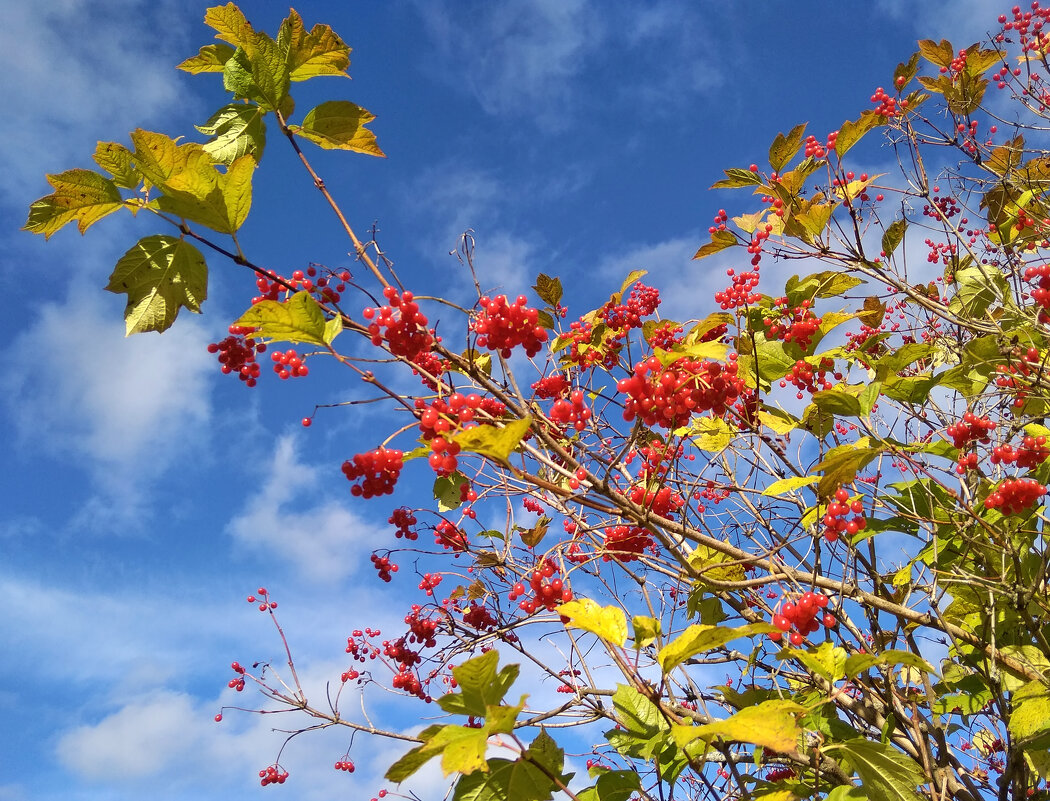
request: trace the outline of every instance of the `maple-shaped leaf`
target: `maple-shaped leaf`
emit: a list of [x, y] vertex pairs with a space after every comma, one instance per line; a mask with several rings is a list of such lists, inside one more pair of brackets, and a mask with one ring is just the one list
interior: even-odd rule
[[293, 8], [279, 30], [277, 41], [280, 48], [286, 52], [286, 62], [290, 81], [303, 81], [316, 76], [348, 76], [346, 71], [349, 66], [351, 48], [327, 25], [317, 24], [308, 33], [299, 14]]
[[46, 239], [70, 222], [76, 221], [81, 235], [96, 221], [121, 208], [123, 201], [119, 190], [113, 182], [96, 172], [84, 169], [74, 169], [53, 175], [47, 175], [47, 180], [56, 191], [32, 203], [24, 230], [44, 235]]
[[163, 235], [154, 235], [142, 239], [122, 256], [115, 266], [106, 289], [117, 294], [124, 293], [129, 297], [125, 311], [126, 335], [151, 331], [161, 332], [172, 326], [181, 306], [199, 314], [201, 302], [207, 298], [207, 268], [203, 255], [194, 246], [182, 239]]

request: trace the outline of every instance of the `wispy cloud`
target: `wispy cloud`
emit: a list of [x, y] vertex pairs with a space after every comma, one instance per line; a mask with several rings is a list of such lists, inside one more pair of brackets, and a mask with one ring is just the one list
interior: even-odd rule
[[917, 36], [924, 38], [948, 38], [959, 48], [966, 47], [976, 41], [980, 41], [997, 28], [997, 17], [1010, 6], [996, 0], [940, 0], [917, 3], [906, 0], [877, 0], [876, 7], [893, 18], [911, 24]]
[[370, 522], [333, 497], [340, 497], [332, 489], [331, 482], [338, 479], [300, 461], [294, 435], [284, 435], [278, 440], [257, 492], [248, 498], [243, 511], [229, 523], [228, 530], [241, 550], [249, 551], [260, 560], [280, 560], [293, 566], [300, 575], [319, 582], [335, 582], [357, 572], [369, 543], [383, 541], [388, 535], [387, 527]]

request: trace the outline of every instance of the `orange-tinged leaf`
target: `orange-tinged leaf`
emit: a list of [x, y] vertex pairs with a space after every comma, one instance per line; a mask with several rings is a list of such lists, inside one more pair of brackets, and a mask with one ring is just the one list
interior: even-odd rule
[[242, 12], [232, 1], [223, 6], [210, 7], [205, 13], [204, 22], [216, 31], [216, 38], [227, 42], [235, 46], [242, 46], [249, 41], [254, 30]]
[[186, 59], [177, 65], [177, 69], [193, 74], [213, 72], [222, 72], [226, 63], [234, 53], [234, 48], [224, 44], [211, 44], [200, 47], [198, 55]]
[[702, 246], [694, 255], [693, 259], [701, 259], [738, 244], [736, 236], [728, 230], [716, 230], [712, 235], [712, 241]]
[[326, 149], [343, 149], [381, 157], [385, 157], [385, 153], [379, 148], [374, 132], [364, 127], [375, 118], [373, 114], [349, 101], [330, 101], [321, 104], [308, 112], [301, 125], [290, 127], [296, 134], [313, 142]]
[[118, 189], [114, 183], [100, 174], [87, 169], [74, 169], [47, 177], [55, 192], [38, 200], [31, 205], [29, 215], [23, 229], [32, 233], [43, 234], [46, 239], [70, 222], [76, 221], [81, 234], [100, 219], [121, 208], [123, 201]]
[[323, 75], [348, 77], [346, 71], [349, 66], [351, 48], [327, 25], [317, 24], [307, 34], [301, 16], [292, 8], [280, 29], [277, 40], [280, 48], [286, 52], [287, 64], [290, 81], [302, 81], [314, 77]]

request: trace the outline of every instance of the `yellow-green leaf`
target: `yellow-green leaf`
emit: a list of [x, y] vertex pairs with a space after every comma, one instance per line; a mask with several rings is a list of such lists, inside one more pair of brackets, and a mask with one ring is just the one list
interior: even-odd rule
[[493, 425], [480, 425], [461, 432], [454, 437], [454, 441], [458, 443], [463, 450], [478, 453], [502, 462], [507, 462], [511, 453], [515, 451], [530, 428], [532, 417], [526, 417], [512, 421], [501, 427]]
[[919, 801], [924, 797], [915, 790], [926, 783], [925, 774], [917, 763], [890, 745], [861, 739], [854, 739], [843, 743], [827, 744], [823, 747], [826, 752], [844, 752], [849, 762], [860, 776], [863, 790], [871, 801]]
[[235, 52], [233, 47], [222, 43], [206, 45], [200, 48], [198, 55], [188, 58], [176, 66], [177, 69], [193, 74], [213, 72], [222, 72], [226, 63]]
[[601, 606], [591, 599], [578, 599], [560, 605], [556, 610], [562, 615], [570, 619], [567, 626], [584, 630], [596, 634], [602, 639], [621, 647], [625, 644], [627, 636], [627, 625], [624, 613], [618, 606]]
[[378, 145], [375, 134], [364, 126], [376, 118], [373, 114], [349, 101], [329, 101], [319, 105], [307, 113], [301, 125], [289, 126], [296, 134], [313, 142], [326, 149], [343, 149], [381, 157], [386, 157]]
[[266, 142], [265, 126], [263, 119], [265, 113], [260, 106], [254, 104], [232, 103], [222, 107], [215, 112], [203, 126], [194, 126], [200, 132], [211, 138], [202, 147], [214, 160], [224, 164], [230, 164], [243, 155], [250, 154], [258, 162], [261, 158]]
[[126, 293], [129, 299], [125, 310], [126, 335], [150, 331], [161, 332], [169, 328], [176, 318], [181, 306], [199, 314], [201, 304], [207, 297], [207, 267], [203, 256], [195, 247], [184, 240], [168, 236], [156, 235], [142, 239], [117, 262], [106, 289], [117, 294]]
[[750, 743], [771, 751], [782, 752], [794, 752], [801, 732], [795, 717], [806, 710], [801, 705], [785, 700], [770, 700], [753, 707], [746, 707], [725, 720], [699, 726], [673, 726], [671, 733], [677, 744], [682, 748], [697, 739], [712, 740], [720, 738], [726, 741]]
[[731, 232], [727, 230], [716, 230], [712, 236], [711, 242], [701, 246], [693, 257], [693, 259], [701, 259], [738, 244], [736, 236]]
[[799, 661], [809, 669], [834, 684], [846, 675], [847, 653], [845, 649], [835, 646], [829, 642], [824, 642], [820, 646], [807, 651], [799, 649], [787, 648], [781, 652], [780, 657], [788, 656]]
[[264, 300], [253, 305], [236, 321], [235, 325], [257, 328], [257, 337], [271, 340], [295, 343], [304, 343], [325, 346], [326, 323], [324, 314], [320, 306], [308, 292], [301, 290], [285, 301]]
[[662, 626], [659, 619], [647, 616], [634, 616], [632, 620], [634, 647], [636, 649], [640, 649], [652, 644], [660, 635]]
[[692, 441], [697, 447], [706, 452], [717, 453], [725, 449], [739, 433], [721, 418], [700, 417], [691, 421], [688, 429], [692, 437]]
[[232, 1], [223, 6], [210, 7], [205, 14], [204, 23], [216, 31], [216, 38], [227, 42], [235, 46], [239, 46], [249, 39], [254, 30], [242, 12]]
[[803, 477], [790, 477], [778, 480], [774, 482], [760, 493], [765, 496], [779, 496], [806, 486], [816, 483], [820, 480], [818, 476], [805, 476]]
[[55, 192], [36, 201], [30, 207], [29, 215], [23, 229], [32, 233], [43, 234], [46, 239], [70, 222], [76, 221], [81, 235], [95, 222], [121, 208], [123, 201], [116, 184], [100, 174], [87, 169], [72, 169], [59, 174], [46, 176]]
[[291, 81], [302, 81], [319, 76], [347, 76], [351, 50], [329, 25], [316, 24], [307, 34], [301, 16], [293, 8], [280, 27], [277, 43], [286, 53], [288, 73]]
[[756, 633], [753, 625], [735, 628], [698, 624], [692, 624], [681, 635], [660, 650], [658, 660], [664, 673], [668, 673], [695, 655], [719, 648], [729, 642]]
[[252, 177], [257, 163], [252, 155], [243, 155], [231, 164], [220, 181], [220, 186], [227, 219], [232, 231], [238, 230], [244, 222], [251, 208], [252, 196]]
[[143, 178], [134, 165], [132, 153], [124, 146], [118, 143], [98, 141], [93, 158], [100, 167], [110, 173], [116, 186], [128, 189], [135, 189]]

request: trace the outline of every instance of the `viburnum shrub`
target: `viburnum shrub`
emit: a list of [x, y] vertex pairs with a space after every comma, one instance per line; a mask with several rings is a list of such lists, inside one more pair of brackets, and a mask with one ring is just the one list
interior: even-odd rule
[[[354, 735], [393, 738], [405, 747], [385, 778], [397, 785], [437, 757], [458, 801], [573, 799], [849, 799], [965, 801], [1046, 798], [1050, 761], [1050, 549], [1046, 532], [1050, 327], [1050, 118], [1049, 11], [1037, 3], [1000, 15], [989, 41], [964, 47], [926, 39], [875, 88], [857, 90], [857, 114], [829, 133], [794, 126], [749, 166], [727, 168], [716, 189], [743, 189], [737, 215], [719, 208], [695, 270], [724, 273], [730, 285], [696, 301], [687, 321], [660, 317], [660, 291], [635, 270], [595, 309], [578, 308], [558, 277], [536, 275], [533, 297], [485, 293], [469, 232], [458, 251], [478, 290], [468, 302], [441, 297], [441, 277], [404, 287], [375, 242], [362, 243], [334, 194], [311, 164], [310, 145], [380, 156], [369, 113], [347, 100], [328, 101], [297, 117], [290, 87], [303, 80], [347, 73], [349, 47], [324, 24], [307, 31], [293, 10], [275, 38], [253, 28], [232, 2], [205, 15], [221, 40], [179, 65], [190, 73], [220, 73], [232, 100], [198, 130], [211, 132], [202, 144], [136, 129], [128, 145], [102, 141], [93, 157], [103, 172], [77, 168], [47, 177], [54, 191], [32, 204], [25, 229], [48, 236], [74, 220], [82, 230], [121, 208], [155, 219], [168, 232], [144, 237], [119, 259], [107, 289], [127, 295], [126, 332], [165, 331], [183, 308], [198, 313], [208, 291], [204, 246], [243, 271], [249, 307], [209, 351], [249, 389], [272, 379], [255, 361], [269, 347], [278, 378], [308, 377], [305, 360], [332, 359], [390, 405], [381, 436], [349, 446], [339, 490], [376, 504], [390, 531], [371, 557], [378, 578], [407, 596], [404, 626], [386, 636], [368, 626], [347, 635], [346, 668], [326, 692], [306, 692], [267, 590], [248, 596], [276, 624], [288, 671], [233, 662], [232, 690], [256, 689], [290, 735], [325, 727], [347, 729], [349, 744], [332, 755], [337, 772], [353, 772]], [[346, 234], [364, 278], [318, 266], [275, 273], [251, 260], [249, 243], [237, 241], [263, 147], [263, 121], [278, 130]], [[425, 729], [380, 720], [391, 692], [417, 704]], [[771, 286], [761, 266], [805, 259], [818, 270]], [[263, 786], [288, 781], [280, 751], [258, 775]], [[511, 689], [524, 671], [533, 690], [527, 698]], [[895, 164], [890, 173], [861, 172], [870, 163]], [[566, 746], [588, 769], [571, 771]], [[405, 487], [433, 481], [433, 495]]]

